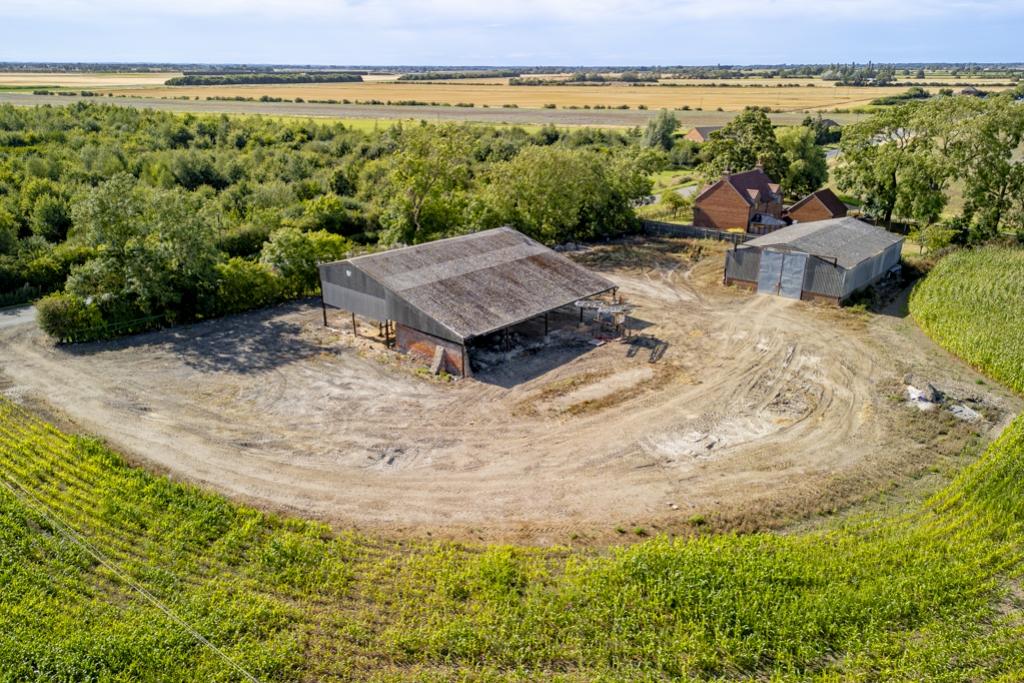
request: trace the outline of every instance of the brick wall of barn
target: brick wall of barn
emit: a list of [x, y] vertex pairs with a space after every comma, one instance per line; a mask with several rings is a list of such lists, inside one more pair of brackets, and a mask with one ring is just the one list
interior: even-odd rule
[[695, 204], [693, 215], [694, 226], [725, 230], [738, 228], [744, 230], [748, 229], [752, 207], [746, 202], [731, 188], [722, 183], [711, 190]]
[[444, 351], [444, 365], [443, 370], [451, 374], [462, 376], [468, 375], [463, 366], [463, 348], [457, 343], [441, 339], [396, 322], [395, 331], [396, 346], [400, 350], [420, 357], [429, 363], [433, 361], [436, 348], [441, 347]]
[[830, 219], [834, 217], [831, 212], [820, 200], [815, 197], [802, 206], [794, 210], [790, 211], [789, 215], [794, 221], [803, 222], [809, 222]]

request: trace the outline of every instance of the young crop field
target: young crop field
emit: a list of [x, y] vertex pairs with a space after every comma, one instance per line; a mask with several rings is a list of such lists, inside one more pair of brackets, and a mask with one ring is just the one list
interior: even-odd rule
[[720, 679], [826, 680], [875, 678], [950, 681], [1024, 675], [1019, 597], [1008, 582], [1018, 577], [1024, 538], [1024, 420], [1019, 420], [949, 487], [911, 513], [879, 519], [859, 518], [826, 530], [786, 536], [763, 534], [655, 540], [598, 554], [498, 546], [416, 543], [402, 545], [331, 533], [325, 526], [267, 515], [129, 467], [97, 441], [65, 435], [5, 401], [0, 406], [0, 577], [0, 668], [13, 679], [244, 680], [245, 672], [260, 680], [564, 680], [697, 680]]
[[[717, 680], [835, 681], [840, 680], [1019, 680], [1024, 674], [1024, 599], [1019, 588], [1024, 554], [1024, 418], [1017, 418], [983, 454], [931, 497], [900, 511], [862, 513], [792, 534], [660, 536], [636, 545], [589, 551], [381, 540], [263, 513], [131, 467], [96, 440], [68, 435], [0, 398], [0, 657], [0, 668], [13, 679], [201, 680], [470, 680], [474, 681]], [[1021, 251], [988, 249], [955, 254], [941, 263], [915, 292], [911, 308], [939, 340], [1020, 389], [1024, 344], [1005, 341], [1020, 316]], [[1008, 362], [999, 365], [982, 348], [999, 349]]]
[[942, 259], [923, 282], [916, 287], [910, 301], [910, 310], [921, 327], [940, 344], [993, 377], [1009, 385], [1019, 392], [1024, 392], [1024, 267], [1024, 250], [1011, 248], [987, 247], [982, 249], [956, 252]]

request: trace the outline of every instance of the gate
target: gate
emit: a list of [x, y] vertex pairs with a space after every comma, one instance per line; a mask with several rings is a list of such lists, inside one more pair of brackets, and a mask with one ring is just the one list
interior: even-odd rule
[[803, 288], [804, 278], [808, 255], [803, 253], [786, 253], [784, 259], [781, 275], [779, 290], [781, 296], [794, 299], [800, 299]]
[[762, 250], [760, 257], [760, 263], [757, 284], [758, 282], [757, 292], [764, 294], [777, 294], [779, 290], [779, 285], [781, 278], [784, 259], [784, 254], [780, 252]]
[[757, 293], [768, 294], [776, 294], [787, 298], [800, 299], [803, 288], [803, 284], [808, 257], [807, 253], [790, 253], [768, 250], [761, 251], [757, 285]]

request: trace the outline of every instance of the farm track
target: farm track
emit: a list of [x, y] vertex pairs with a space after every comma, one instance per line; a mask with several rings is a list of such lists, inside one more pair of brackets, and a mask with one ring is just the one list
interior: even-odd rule
[[86, 432], [100, 434], [137, 462], [262, 506], [388, 535], [419, 535], [558, 543], [576, 535], [597, 542], [615, 535], [614, 528], [681, 529], [697, 514], [722, 527], [745, 529], [773, 526], [853, 503], [958, 452], [971, 431], [936, 414], [919, 413], [891, 399], [905, 372], [924, 377], [953, 396], [974, 395], [990, 408], [993, 435], [1021, 402], [1002, 389], [976, 386], [974, 372], [927, 341], [908, 318], [857, 314], [723, 289], [718, 283], [718, 253], [691, 269], [684, 259], [606, 269], [649, 326], [641, 332], [669, 344], [663, 359], [651, 364], [647, 352], [614, 341], [562, 363], [554, 350], [523, 358], [472, 381], [446, 385], [419, 378], [372, 342], [318, 326], [319, 307], [302, 304], [101, 344], [54, 348], [30, 322], [0, 331], [0, 373], [9, 378], [5, 393]]

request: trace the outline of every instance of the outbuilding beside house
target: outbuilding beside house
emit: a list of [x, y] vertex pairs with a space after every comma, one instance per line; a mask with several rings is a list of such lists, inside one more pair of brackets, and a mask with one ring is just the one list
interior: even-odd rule
[[831, 189], [823, 188], [806, 196], [788, 208], [784, 215], [794, 222], [808, 222], [846, 217], [848, 211], [847, 207]]

